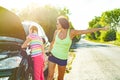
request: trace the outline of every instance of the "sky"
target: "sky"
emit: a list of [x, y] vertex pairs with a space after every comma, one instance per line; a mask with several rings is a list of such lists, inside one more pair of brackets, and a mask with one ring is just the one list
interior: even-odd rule
[[32, 2], [37, 3], [42, 6], [47, 5], [45, 4], [49, 4], [57, 7], [65, 7], [69, 9], [71, 14], [72, 15], [69, 15], [70, 20], [72, 23], [75, 29], [87, 29], [88, 25], [88, 22], [92, 20], [95, 16], [101, 16], [102, 12], [109, 11], [107, 10], [112, 10], [116, 8], [120, 8], [120, 1], [118, 0], [0, 0], [0, 6], [2, 6], [9, 9], [14, 8], [21, 9], [25, 7], [30, 3]]

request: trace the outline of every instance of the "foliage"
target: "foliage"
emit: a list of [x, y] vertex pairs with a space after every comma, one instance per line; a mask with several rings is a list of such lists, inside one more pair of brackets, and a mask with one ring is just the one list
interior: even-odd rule
[[120, 32], [116, 32], [116, 37], [117, 41], [119, 41], [120, 43]]
[[104, 31], [100, 31], [90, 34], [87, 35], [87, 38], [93, 40], [97, 40], [95, 39], [102, 41], [109, 41], [116, 40], [116, 35], [117, 37], [118, 41], [120, 37], [118, 37], [119, 35], [117, 32], [117, 27], [119, 27], [120, 26], [119, 22], [120, 24], [120, 9], [113, 9], [115, 10], [107, 11], [103, 12], [101, 16], [96, 16], [98, 17], [94, 16], [96, 17], [89, 22], [89, 29], [94, 28], [102, 27], [105, 26], [109, 26], [110, 28], [110, 30], [106, 32]]
[[[19, 14], [19, 16], [22, 21], [25, 20], [31, 20], [36, 22], [42, 26], [50, 42], [51, 42], [51, 41], [53, 37], [54, 32], [56, 29], [56, 19], [59, 15], [63, 15], [67, 17], [69, 19], [68, 15], [70, 15], [69, 9], [65, 8], [60, 8], [48, 5], [46, 5], [42, 7], [38, 6], [40, 5], [32, 4], [34, 6], [30, 6], [30, 5], [26, 8], [22, 10]], [[74, 29], [74, 28], [71, 22], [70, 23], [70, 28]], [[76, 40], [79, 40], [80, 38], [80, 36], [75, 37]]]
[[[89, 29], [94, 28], [101, 28], [102, 27], [99, 22], [100, 22], [101, 17], [96, 17], [91, 21], [89, 23]], [[95, 40], [99, 40], [100, 34], [101, 34], [100, 31], [95, 32], [90, 34], [87, 34], [88, 38], [88, 39]]]
[[96, 40], [95, 34], [93, 33], [89, 33], [91, 34], [85, 34], [87, 35], [86, 38], [92, 40]]
[[96, 17], [90, 21], [89, 24], [89, 28], [93, 28], [97, 27], [98, 24], [100, 27], [99, 20], [100, 22], [100, 17]]
[[52, 39], [53, 35], [56, 28], [55, 25], [56, 27], [56, 19], [58, 15], [59, 17], [59, 12], [57, 8], [50, 6], [47, 5], [43, 7], [38, 6], [34, 5], [37, 7], [29, 6], [26, 8], [22, 10], [24, 11], [21, 11], [20, 15], [19, 13], [19, 17], [20, 17], [22, 21], [25, 20], [35, 21], [36, 22], [42, 26], [50, 42]]
[[119, 23], [120, 19], [120, 9], [113, 9], [115, 10], [107, 11], [102, 13], [102, 18], [101, 19], [103, 23], [106, 23], [102, 25], [106, 25], [109, 24], [111, 28], [111, 29], [115, 29], [116, 31], [116, 25]]
[[60, 15], [68, 16], [67, 15], [69, 14], [69, 10], [66, 8], [62, 8], [64, 9], [53, 7], [55, 6], [46, 5], [42, 7], [38, 6], [40, 5], [32, 4], [32, 5], [31, 7], [31, 3], [29, 6], [21, 11], [21, 13], [19, 13], [19, 16], [22, 22], [24, 20], [29, 20], [34, 21], [41, 25], [43, 28], [50, 42], [52, 40], [54, 32], [56, 28], [56, 18]]
[[110, 30], [105, 34], [104, 41], [112, 41], [116, 40], [116, 31], [114, 30]]

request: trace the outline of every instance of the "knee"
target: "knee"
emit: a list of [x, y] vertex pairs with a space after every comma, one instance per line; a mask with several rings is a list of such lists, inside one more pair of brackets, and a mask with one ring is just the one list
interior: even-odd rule
[[47, 80], [53, 80], [53, 76], [55, 75], [48, 73], [48, 75]]
[[58, 80], [63, 80], [63, 77], [58, 76]]
[[64, 80], [64, 74], [58, 74], [58, 80]]

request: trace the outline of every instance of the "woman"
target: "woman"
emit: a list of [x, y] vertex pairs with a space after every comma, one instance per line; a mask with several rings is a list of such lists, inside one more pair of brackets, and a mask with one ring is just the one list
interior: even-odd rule
[[34, 80], [44, 80], [44, 76], [43, 72], [44, 66], [44, 52], [43, 41], [42, 37], [38, 36], [38, 28], [35, 26], [30, 26], [29, 31], [29, 35], [28, 35], [26, 40], [21, 47], [24, 48], [28, 47], [29, 45], [31, 50], [31, 55], [33, 63], [33, 66], [34, 70], [33, 68], [34, 72]]
[[69, 23], [67, 19], [63, 16], [61, 16], [57, 18], [57, 22], [56, 27], [57, 25], [57, 30], [55, 31], [53, 39], [51, 43], [49, 51], [51, 52], [51, 54], [48, 59], [49, 63], [48, 61], [48, 75], [47, 80], [53, 80], [54, 73], [55, 67], [57, 64], [58, 66], [58, 80], [62, 80], [64, 79], [64, 75], [67, 63], [69, 49], [72, 43], [73, 36], [74, 37], [77, 35], [85, 34], [101, 30], [107, 30], [107, 27], [101, 28], [97, 28], [86, 30], [79, 30], [69, 29]]

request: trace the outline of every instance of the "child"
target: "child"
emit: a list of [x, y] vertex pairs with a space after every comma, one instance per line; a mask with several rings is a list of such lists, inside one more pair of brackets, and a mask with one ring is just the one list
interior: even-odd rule
[[26, 40], [22, 45], [21, 47], [24, 48], [28, 47], [29, 45], [31, 50], [31, 55], [33, 63], [34, 75], [34, 80], [44, 80], [44, 76], [43, 72], [44, 68], [44, 50], [43, 41], [42, 37], [38, 36], [38, 28], [35, 26], [30, 26], [29, 30], [29, 34], [26, 39]]

